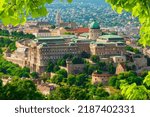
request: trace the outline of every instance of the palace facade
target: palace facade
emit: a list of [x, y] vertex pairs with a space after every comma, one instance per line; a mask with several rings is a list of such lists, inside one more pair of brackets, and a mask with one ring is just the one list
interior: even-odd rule
[[101, 58], [105, 57], [109, 57], [123, 55], [125, 52], [125, 45], [123, 41], [123, 38], [116, 35], [110, 36], [103, 36], [106, 38], [102, 38], [102, 35], [99, 24], [95, 21], [90, 25], [89, 29], [89, 33], [87, 37], [83, 38], [78, 37], [74, 35], [51, 36], [49, 37], [39, 37], [33, 40], [21, 40], [16, 42], [17, 50], [16, 50], [12, 53], [9, 52], [11, 51], [6, 51], [5, 56], [6, 59], [21, 66], [22, 67], [26, 66], [30, 68], [32, 73], [34, 71], [40, 73], [46, 72], [45, 71], [49, 61], [55, 61], [62, 58], [64, 55], [69, 54], [73, 54], [74, 56], [78, 55], [82, 52], [84, 51], [92, 55], [97, 55]]

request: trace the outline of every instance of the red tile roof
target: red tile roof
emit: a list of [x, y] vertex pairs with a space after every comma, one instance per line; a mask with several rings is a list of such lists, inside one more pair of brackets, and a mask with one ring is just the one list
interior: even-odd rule
[[83, 33], [88, 33], [89, 32], [89, 28], [86, 28], [80, 27], [77, 29], [68, 29], [67, 31], [80, 34]]

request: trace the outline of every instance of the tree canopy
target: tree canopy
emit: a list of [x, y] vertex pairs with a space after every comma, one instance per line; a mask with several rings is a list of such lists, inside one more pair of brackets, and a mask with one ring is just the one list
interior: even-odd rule
[[[2, 86], [2, 82], [0, 79], [0, 99], [11, 100], [35, 100], [44, 99], [44, 95], [43, 95], [38, 91], [36, 86], [31, 80], [27, 80], [18, 78], [13, 78], [11, 82], [6, 84], [7, 85]], [[2, 90], [2, 94], [1, 92]]]
[[145, 78], [143, 82], [149, 90], [150, 88], [150, 71], [147, 76]]
[[144, 85], [137, 86], [136, 83], [132, 83], [134, 84], [124, 86], [123, 88], [122, 86], [122, 93], [121, 91], [122, 95], [126, 98], [124, 99], [133, 100], [144, 100], [149, 99], [149, 92]]
[[125, 72], [118, 75], [119, 76], [114, 76], [110, 78], [109, 83], [109, 85], [117, 88], [120, 89], [121, 93], [121, 95], [122, 95], [124, 99], [131, 100], [143, 100], [150, 99], [150, 89], [149, 91], [150, 87], [149, 88], [150, 84], [150, 81], [149, 83], [150, 79], [149, 74], [144, 78], [137, 76], [134, 72], [128, 71], [130, 72]]

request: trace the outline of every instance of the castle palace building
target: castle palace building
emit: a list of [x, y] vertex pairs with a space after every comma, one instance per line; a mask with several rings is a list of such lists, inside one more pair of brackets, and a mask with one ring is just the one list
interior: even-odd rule
[[20, 40], [16, 42], [17, 49], [12, 53], [10, 51], [6, 51], [5, 54], [5, 59], [12, 62], [17, 64], [22, 67], [26, 66], [30, 68], [32, 73], [33, 72], [37, 72], [41, 74], [41, 73], [45, 72], [49, 61], [55, 61], [59, 59], [63, 58], [64, 55], [69, 54], [73, 54], [74, 56], [78, 55], [83, 51], [88, 53], [92, 55], [98, 55], [100, 58], [105, 57], [110, 57], [124, 54], [125, 52], [125, 43], [123, 42], [123, 38], [116, 35], [110, 36], [102, 36], [101, 30], [99, 24], [95, 21], [93, 22], [92, 22], [89, 28], [89, 34], [86, 34], [85, 38], [81, 38], [74, 35], [62, 35], [58, 36], [42, 37], [37, 37], [36, 39], [32, 40]]

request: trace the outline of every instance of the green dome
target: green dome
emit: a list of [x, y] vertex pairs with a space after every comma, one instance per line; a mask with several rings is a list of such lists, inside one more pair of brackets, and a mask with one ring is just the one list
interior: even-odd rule
[[100, 29], [99, 23], [98, 23], [95, 21], [94, 21], [90, 24], [90, 28], [93, 29]]

